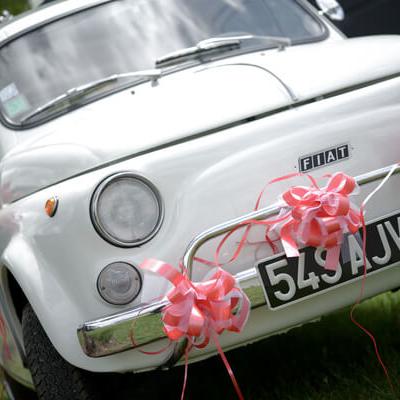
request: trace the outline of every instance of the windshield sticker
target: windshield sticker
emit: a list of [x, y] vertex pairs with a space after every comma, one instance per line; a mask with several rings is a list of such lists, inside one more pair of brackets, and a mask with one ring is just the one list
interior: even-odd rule
[[25, 96], [21, 95], [17, 95], [3, 103], [3, 106], [7, 114], [10, 118], [13, 118], [23, 113], [27, 112], [30, 108], [30, 106]]
[[15, 83], [13, 83], [3, 88], [0, 92], [0, 100], [3, 104], [4, 103], [13, 98], [19, 95], [19, 93]]

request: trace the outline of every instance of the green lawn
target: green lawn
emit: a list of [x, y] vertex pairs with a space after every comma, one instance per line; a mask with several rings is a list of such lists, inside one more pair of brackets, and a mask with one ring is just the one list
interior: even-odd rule
[[26, 0], [0, 0], [0, 12], [5, 9], [11, 12], [11, 13], [15, 15], [29, 9], [28, 1]]
[[[273, 337], [260, 343], [228, 353], [228, 357], [247, 400], [365, 400], [379, 400], [399, 398], [400, 390], [396, 397], [392, 395], [383, 373], [378, 364], [369, 340], [351, 323], [348, 309], [323, 318], [320, 322], [307, 325], [280, 336]], [[385, 294], [368, 301], [360, 306], [356, 314], [359, 320], [374, 333], [381, 348], [381, 352], [397, 387], [400, 376], [400, 337], [399, 333], [400, 321], [400, 294]], [[190, 366], [187, 399], [234, 399], [235, 396], [227, 374], [219, 358], [214, 359]], [[169, 389], [174, 392], [166, 398], [179, 400], [182, 370], [177, 373], [164, 373], [161, 380], [167, 380]]]
[[[293, 330], [286, 334], [276, 336], [259, 343], [227, 353], [230, 362], [247, 400], [386, 400], [399, 398], [400, 360], [400, 292], [395, 294], [385, 294], [365, 302], [358, 309], [356, 313], [360, 321], [375, 334], [397, 390], [397, 396], [393, 396], [387, 384], [386, 379], [375, 357], [371, 343], [365, 335], [350, 322], [348, 309], [323, 318], [320, 322], [309, 324]], [[218, 356], [189, 367], [189, 377], [186, 400], [221, 399], [236, 399], [235, 394], [224, 366]], [[155, 372], [148, 374], [133, 376], [130, 385], [118, 388], [118, 399], [157, 400], [179, 400], [183, 375], [183, 367], [166, 372]], [[138, 392], [134, 380], [147, 381], [147, 385]]]

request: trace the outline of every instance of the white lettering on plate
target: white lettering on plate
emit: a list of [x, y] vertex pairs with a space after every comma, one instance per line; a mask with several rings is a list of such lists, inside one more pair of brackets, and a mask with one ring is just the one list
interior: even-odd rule
[[296, 292], [296, 285], [293, 279], [289, 274], [283, 273], [276, 273], [276, 270], [280, 268], [288, 265], [286, 258], [278, 261], [267, 266], [266, 270], [270, 281], [273, 286], [277, 285], [282, 282], [285, 282], [288, 287], [288, 291], [286, 293], [279, 290], [274, 292], [276, 298], [282, 301], [289, 301], [295, 296]]
[[315, 290], [319, 289], [319, 286], [320, 278], [313, 272], [308, 273], [308, 277], [306, 279], [305, 274], [305, 253], [301, 253], [299, 258], [298, 261], [298, 274], [297, 285], [299, 289], [303, 289], [309, 286], [310, 286]]
[[[390, 235], [399, 249], [400, 251], [400, 239], [399, 234], [396, 233], [393, 227], [389, 221], [387, 221], [384, 223]], [[398, 222], [398, 230], [400, 230], [400, 218], [399, 216], [397, 220]]]
[[[328, 284], [334, 284], [338, 282], [341, 278], [342, 276], [342, 267], [340, 263], [338, 263], [337, 268], [334, 275], [330, 275], [327, 273], [321, 275], [321, 279]], [[314, 256], [315, 260], [317, 264], [318, 265], [324, 268], [325, 268], [325, 259], [322, 258], [322, 253], [326, 253], [326, 249], [320, 247], [315, 251]]]
[[382, 243], [385, 253], [382, 257], [376, 256], [375, 255], [372, 259], [375, 263], [379, 265], [383, 265], [387, 264], [390, 260], [392, 255], [391, 249], [386, 235], [384, 228], [382, 224], [377, 225], [377, 227], [379, 233], [380, 239]]
[[[353, 275], [357, 275], [360, 268], [364, 266], [363, 255], [363, 251], [360, 245], [356, 239], [353, 235], [350, 235], [346, 238], [348, 238], [349, 249], [351, 265], [352, 273]], [[367, 269], [371, 269], [372, 267], [368, 259], [367, 260]]]

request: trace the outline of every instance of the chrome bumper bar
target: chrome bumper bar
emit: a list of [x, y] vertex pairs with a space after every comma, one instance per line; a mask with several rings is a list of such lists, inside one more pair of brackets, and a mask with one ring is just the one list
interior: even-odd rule
[[[169, 302], [167, 298], [148, 304], [141, 304], [128, 311], [111, 315], [106, 317], [84, 323], [78, 330], [78, 337], [83, 350], [89, 357], [101, 357], [121, 352], [130, 349], [139, 347], [166, 338], [162, 328], [161, 311]], [[208, 241], [226, 233], [249, 220], [263, 220], [278, 213], [280, 209], [279, 203], [275, 205], [255, 211], [216, 226], [198, 235], [188, 246], [183, 258], [183, 264], [191, 274], [194, 257], [200, 247]], [[239, 273], [235, 277], [241, 287], [246, 293], [250, 300], [253, 309], [266, 304], [262, 286], [255, 267]], [[394, 166], [390, 166], [361, 175], [356, 178], [359, 185], [363, 185], [383, 179]], [[166, 361], [167, 366], [173, 364], [179, 360], [183, 353], [184, 343], [178, 343], [171, 358]], [[134, 344], [131, 338], [131, 333], [134, 324]], [[400, 174], [400, 166], [396, 166], [395, 174]]]

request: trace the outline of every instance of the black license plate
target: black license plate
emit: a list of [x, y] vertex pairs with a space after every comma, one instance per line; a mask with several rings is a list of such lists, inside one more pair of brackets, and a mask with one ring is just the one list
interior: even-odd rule
[[[264, 286], [267, 302], [270, 308], [275, 309], [296, 302], [358, 279], [363, 276], [362, 232], [355, 235], [347, 235], [342, 246], [340, 262], [336, 271], [328, 271], [323, 268], [325, 254], [324, 250], [310, 247], [300, 250], [300, 258], [286, 258], [284, 254], [278, 255], [258, 263], [257, 267]], [[367, 273], [370, 274], [390, 267], [400, 261], [400, 210], [394, 215], [380, 219], [367, 225]]]

